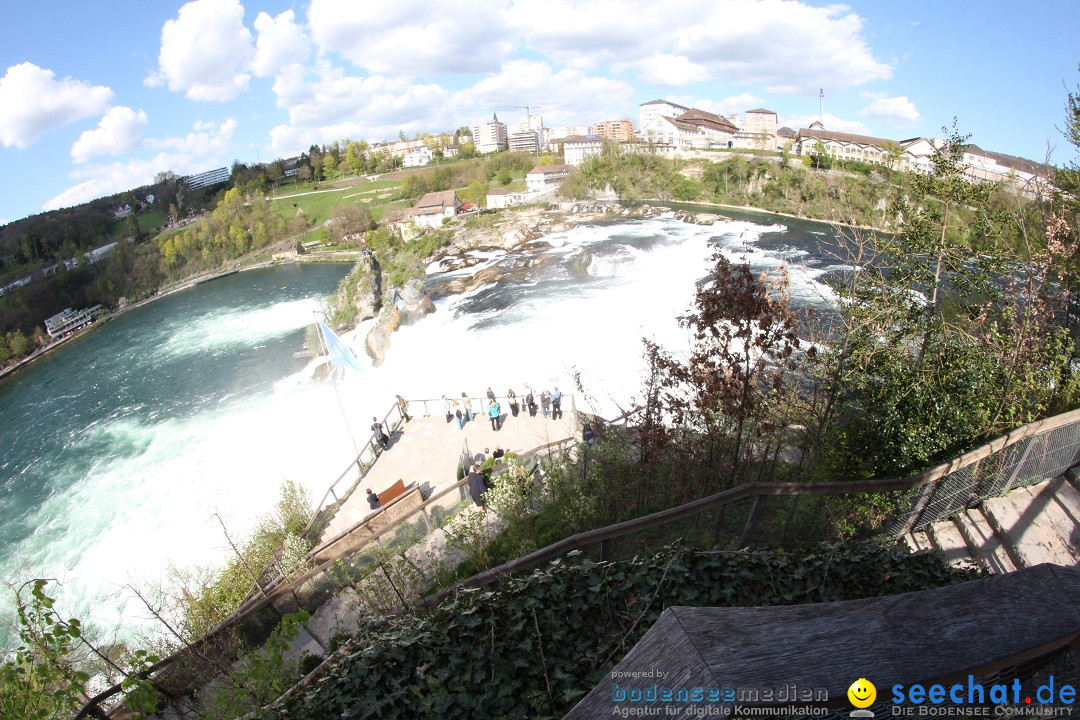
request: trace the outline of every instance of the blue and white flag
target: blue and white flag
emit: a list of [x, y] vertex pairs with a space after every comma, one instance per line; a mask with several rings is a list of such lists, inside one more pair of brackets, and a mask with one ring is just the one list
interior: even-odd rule
[[351, 350], [325, 323], [319, 322], [330, 360], [333, 367], [348, 367], [360, 371], [366, 370], [360, 361]]

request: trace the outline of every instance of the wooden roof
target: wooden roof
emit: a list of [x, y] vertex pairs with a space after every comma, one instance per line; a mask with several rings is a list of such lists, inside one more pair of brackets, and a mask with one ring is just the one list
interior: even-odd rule
[[[612, 715], [614, 682], [622, 689], [648, 690], [652, 684], [672, 688], [774, 688], [825, 689], [831, 706], [849, 708], [845, 691], [859, 677], [877, 684], [879, 703], [890, 703], [887, 688], [895, 684], [950, 682], [953, 678], [988, 674], [1066, 646], [1080, 638], [1080, 569], [1044, 564], [1027, 569], [936, 589], [854, 601], [773, 607], [719, 608], [669, 607], [642, 639], [564, 719], [582, 720]], [[637, 707], [671, 708], [664, 717], [693, 718], [703, 702], [636, 702]], [[760, 699], [743, 705], [787, 705], [779, 697], [768, 703]], [[667, 674], [662, 680], [654, 675], [657, 670]]]

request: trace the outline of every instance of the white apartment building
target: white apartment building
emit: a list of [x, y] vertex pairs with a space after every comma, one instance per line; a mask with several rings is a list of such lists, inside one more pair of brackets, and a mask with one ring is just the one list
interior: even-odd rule
[[566, 165], [580, 167], [588, 157], [600, 155], [603, 148], [603, 141], [594, 137], [575, 136], [562, 139], [564, 161]]
[[639, 105], [639, 120], [638, 127], [643, 134], [646, 127], [658, 117], [664, 117], [675, 118], [691, 109], [667, 100], [656, 99]]
[[493, 113], [492, 120], [479, 123], [473, 127], [473, 141], [479, 153], [486, 154], [506, 150], [508, 146], [508, 135], [506, 125], [498, 120], [497, 115]]
[[508, 141], [509, 149], [513, 151], [520, 151], [534, 153], [539, 152], [539, 132], [530, 130], [515, 133], [510, 136]]
[[407, 168], [412, 167], [418, 167], [426, 165], [434, 159], [434, 152], [428, 145], [423, 145], [410, 151], [403, 157], [402, 165]]

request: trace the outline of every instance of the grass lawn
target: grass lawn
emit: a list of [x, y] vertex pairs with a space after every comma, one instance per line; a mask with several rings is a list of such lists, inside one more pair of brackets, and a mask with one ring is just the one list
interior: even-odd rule
[[321, 192], [295, 197], [276, 198], [272, 200], [273, 207], [286, 218], [299, 209], [303, 210], [304, 217], [314, 225], [320, 225], [328, 219], [337, 206], [362, 203], [370, 206], [374, 215], [379, 204], [386, 204], [387, 199], [375, 197], [378, 191], [391, 191], [400, 185], [400, 181], [380, 180], [327, 192]]
[[[166, 209], [157, 207], [150, 210], [139, 213], [136, 216], [139, 223], [140, 230], [151, 235], [156, 235], [158, 229], [165, 225], [167, 218]], [[109, 239], [112, 241], [123, 239], [127, 236], [127, 225], [125, 220], [116, 221], [111, 227], [109, 233]]]

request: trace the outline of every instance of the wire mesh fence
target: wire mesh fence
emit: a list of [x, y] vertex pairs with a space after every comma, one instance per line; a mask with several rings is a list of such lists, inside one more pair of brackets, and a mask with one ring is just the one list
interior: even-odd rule
[[[679, 541], [709, 549], [736, 549], [748, 546], [785, 547], [841, 539], [895, 538], [990, 498], [1059, 475], [1080, 461], [1080, 410], [1026, 426], [946, 464], [909, 478], [845, 483], [758, 483], [734, 488], [680, 506], [612, 526], [585, 532], [461, 582], [455, 588], [479, 586], [513, 572], [530, 569], [575, 550], [594, 560], [624, 559], [653, 552], [656, 548]], [[264, 634], [286, 613], [301, 609], [312, 611], [344, 588], [352, 588], [372, 612], [394, 612], [433, 598], [424, 594], [450, 580], [445, 546], [434, 546], [448, 520], [468, 503], [463, 483], [459, 481], [339, 558], [275, 589], [273, 598], [248, 612], [231, 636], [252, 639]], [[221, 648], [208, 642], [204, 650], [218, 659], [210, 664], [198, 653], [180, 653], [167, 674], [200, 681], [207, 665], [225, 665], [236, 655], [238, 643], [220, 640]], [[584, 462], [569, 440], [536, 449], [535, 456], [560, 457], [564, 463]], [[186, 670], [201, 663], [202, 671]], [[430, 560], [437, 555], [441, 565]]]

